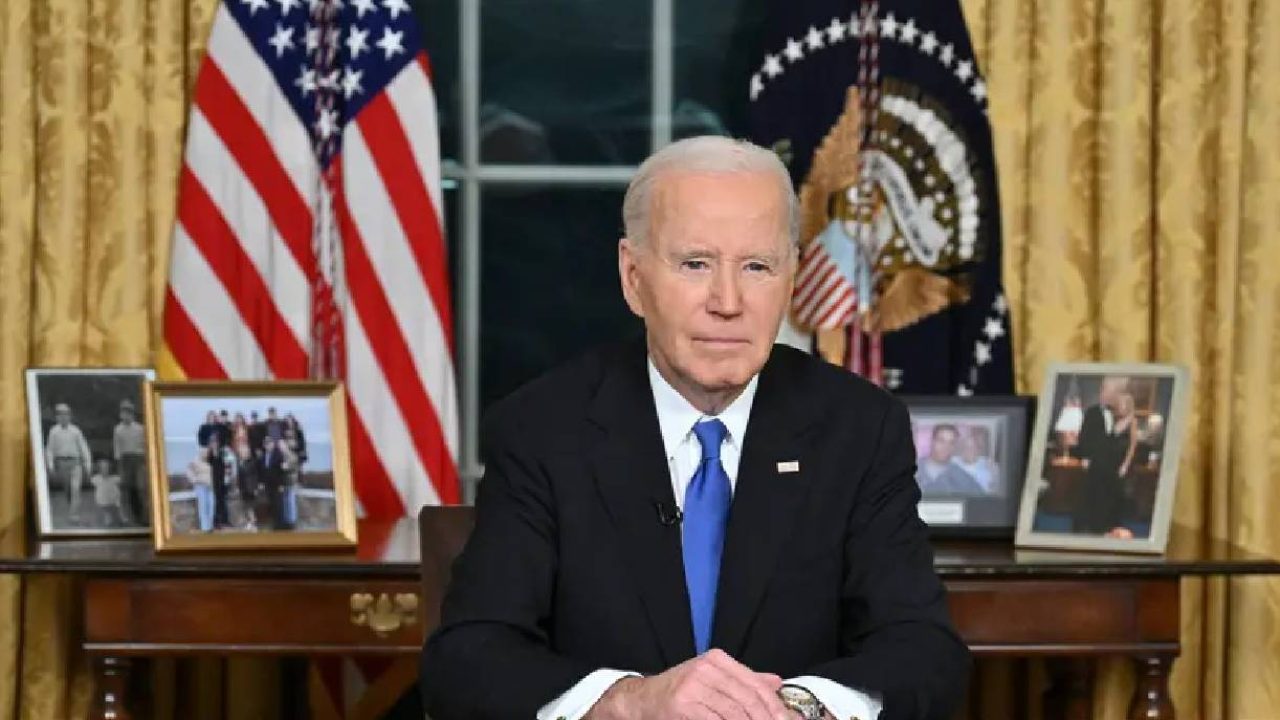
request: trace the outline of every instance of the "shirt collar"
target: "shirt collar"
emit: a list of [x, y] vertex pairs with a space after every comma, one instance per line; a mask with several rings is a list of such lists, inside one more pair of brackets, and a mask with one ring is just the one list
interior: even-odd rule
[[740, 395], [717, 416], [707, 416], [697, 409], [667, 382], [650, 358], [647, 363], [650, 382], [664, 447], [668, 459], [674, 456], [677, 449], [689, 435], [697, 422], [713, 417], [720, 419], [728, 430], [727, 439], [740, 450], [749, 419], [758, 383], [759, 374], [754, 375]]

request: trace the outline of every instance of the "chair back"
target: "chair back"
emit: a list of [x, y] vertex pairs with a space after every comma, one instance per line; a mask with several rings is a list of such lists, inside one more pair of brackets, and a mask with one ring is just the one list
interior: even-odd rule
[[422, 620], [425, 632], [429, 634], [438, 626], [442, 601], [450, 580], [453, 563], [464, 547], [474, 525], [474, 508], [469, 506], [429, 506], [423, 508], [418, 517], [420, 545], [422, 593]]

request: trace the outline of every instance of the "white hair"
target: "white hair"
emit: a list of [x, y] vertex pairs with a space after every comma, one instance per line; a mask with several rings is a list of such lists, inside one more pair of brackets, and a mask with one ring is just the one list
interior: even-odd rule
[[743, 173], [769, 173], [775, 177], [787, 209], [786, 231], [792, 247], [799, 242], [799, 209], [791, 178], [785, 166], [776, 154], [749, 141], [709, 135], [679, 140], [659, 150], [644, 161], [629, 184], [623, 203], [623, 219], [626, 237], [637, 245], [645, 245], [651, 228], [650, 211], [653, 204], [653, 189], [659, 177], [667, 173], [701, 173], [720, 174]]

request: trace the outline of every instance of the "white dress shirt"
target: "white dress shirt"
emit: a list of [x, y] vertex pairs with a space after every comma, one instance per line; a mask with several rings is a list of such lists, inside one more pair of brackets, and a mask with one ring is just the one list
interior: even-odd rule
[[92, 460], [91, 452], [81, 431], [75, 424], [69, 424], [65, 427], [55, 424], [50, 430], [46, 444], [46, 461], [48, 468], [53, 469], [56, 459], [63, 458], [78, 459], [87, 470], [91, 466]]
[[[648, 366], [649, 379], [669, 468], [674, 496], [679, 507], [683, 509], [686, 491], [701, 462], [702, 449], [692, 427], [700, 421], [716, 418], [728, 429], [721, 448], [720, 461], [730, 481], [731, 489], [735, 489], [745, 434], [758, 383], [758, 375], [751, 380], [740, 395], [717, 416], [709, 416], [696, 409], [665, 380], [650, 359]], [[537, 720], [580, 720], [612, 685], [622, 678], [640, 675], [632, 671], [604, 668], [592, 672], [563, 694], [542, 707], [537, 714]], [[881, 703], [871, 696], [822, 677], [803, 676], [784, 680], [788, 684], [804, 687], [822, 702], [832, 716], [840, 720], [851, 718], [874, 720], [880, 715]]]
[[113, 449], [114, 457], [118, 461], [125, 455], [145, 455], [145, 429], [142, 423], [133, 421], [118, 423], [115, 428], [113, 438]]

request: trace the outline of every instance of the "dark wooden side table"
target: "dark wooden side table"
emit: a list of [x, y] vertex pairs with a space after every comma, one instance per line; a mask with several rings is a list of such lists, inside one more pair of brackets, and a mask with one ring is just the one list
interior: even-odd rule
[[962, 636], [976, 656], [1039, 657], [1055, 658], [1050, 665], [1052, 683], [1044, 698], [1045, 717], [1086, 720], [1092, 716], [1092, 657], [1127, 656], [1137, 665], [1138, 678], [1127, 716], [1133, 720], [1170, 720], [1175, 717], [1167, 686], [1171, 667], [1180, 650], [1180, 587], [1182, 577], [1279, 572], [1280, 564], [1221, 544], [1202, 553], [1171, 553], [1163, 557], [1114, 555], [1019, 550], [1002, 543], [937, 543], [935, 565], [947, 584], [952, 618]]
[[[415, 655], [436, 619], [450, 564], [465, 541], [473, 520], [470, 508], [430, 508], [421, 517], [421, 529], [410, 519], [391, 525], [361, 524], [359, 552], [349, 555], [155, 556], [148, 540], [38, 542], [25, 557], [0, 557], [0, 573], [58, 573], [80, 577], [84, 593], [83, 647], [95, 660], [97, 687], [96, 718], [130, 718], [129, 675], [133, 658], [169, 655]], [[963, 637], [978, 655], [1062, 657], [1064, 671], [1048, 706], [1063, 717], [1089, 717], [1087, 665], [1069, 659], [1123, 654], [1137, 662], [1140, 673], [1130, 717], [1149, 719], [1174, 717], [1167, 690], [1168, 672], [1179, 650], [1179, 583], [1184, 576], [1280, 574], [1280, 563], [1222, 543], [1196, 547], [1185, 533], [1175, 532], [1170, 552], [1164, 558], [1015, 550], [1004, 543], [938, 543], [936, 564], [951, 593], [952, 615]]]
[[416, 521], [409, 519], [390, 524], [360, 523], [360, 545], [356, 553], [332, 554], [155, 555], [150, 539], [53, 541], [33, 544], [26, 557], [0, 557], [0, 573], [52, 573], [79, 578], [84, 600], [81, 645], [94, 660], [97, 694], [93, 717], [112, 720], [132, 718], [133, 700], [127, 695], [135, 659], [165, 656], [244, 655], [302, 657], [418, 654], [425, 636], [422, 618], [419, 547]]

